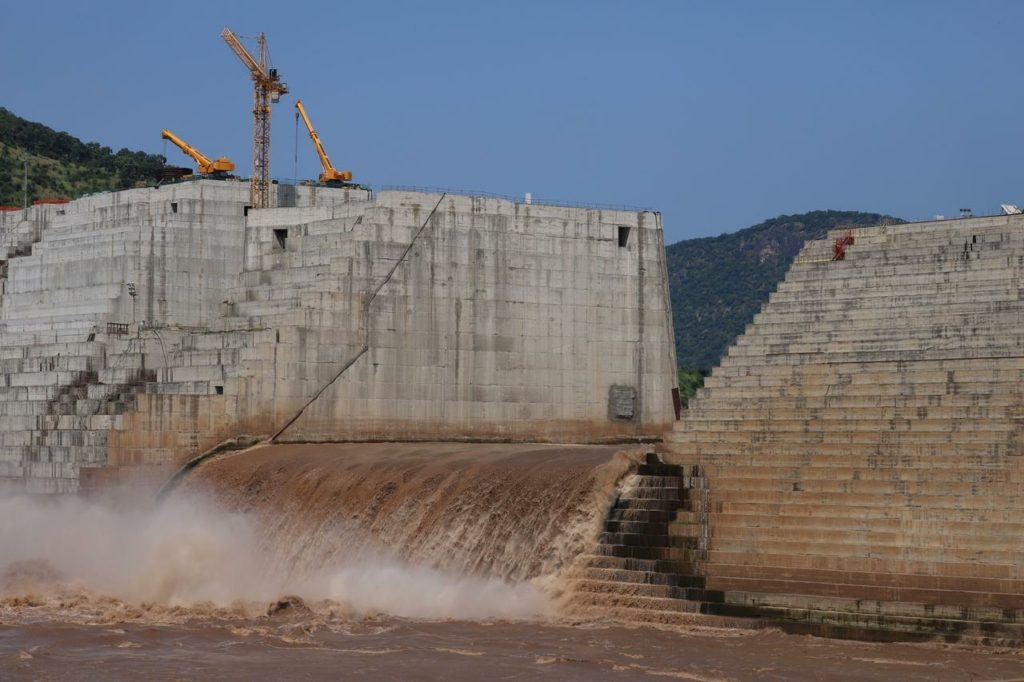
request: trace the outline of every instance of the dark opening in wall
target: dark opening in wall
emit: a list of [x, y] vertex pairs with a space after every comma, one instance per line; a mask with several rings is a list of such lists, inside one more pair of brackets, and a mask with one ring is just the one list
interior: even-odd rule
[[246, 205], [243, 209], [243, 214], [244, 216], [248, 216], [248, 214], [252, 206]]
[[170, 205], [172, 213], [177, 213], [178, 211], [178, 206], [177, 202], [172, 202]]
[[288, 235], [288, 230], [283, 228], [273, 229], [273, 233], [277, 244], [281, 249], [285, 249], [287, 241]]
[[618, 226], [618, 245], [620, 248], [624, 248], [627, 246], [631, 228], [627, 226]]
[[215, 390], [216, 395], [223, 395], [224, 391], [224, 389], [223, 385], [216, 385], [214, 386]]

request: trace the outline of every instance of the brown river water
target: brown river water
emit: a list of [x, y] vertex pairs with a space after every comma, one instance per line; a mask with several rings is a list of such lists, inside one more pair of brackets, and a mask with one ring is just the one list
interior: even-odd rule
[[482, 679], [616, 680], [662, 678], [690, 680], [821, 679], [852, 680], [1024, 680], [1024, 652], [930, 644], [877, 644], [788, 635], [776, 631], [704, 628], [660, 629], [573, 618], [565, 584], [577, 556], [593, 543], [622, 475], [639, 452], [608, 446], [425, 444], [276, 445], [221, 456], [197, 468], [159, 504], [133, 490], [114, 491], [100, 499], [0, 497], [0, 681], [25, 680]]

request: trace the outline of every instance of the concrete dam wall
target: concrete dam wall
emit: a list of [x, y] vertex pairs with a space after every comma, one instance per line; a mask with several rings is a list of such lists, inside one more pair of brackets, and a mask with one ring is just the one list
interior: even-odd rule
[[248, 209], [248, 186], [241, 182], [201, 180], [99, 195], [0, 217], [0, 276], [0, 487], [37, 492], [70, 492], [140, 475], [160, 481], [189, 458], [236, 434], [280, 434], [278, 441], [379, 440], [464, 440], [598, 442], [659, 436], [674, 423], [675, 363], [660, 214], [531, 205], [493, 198], [396, 191], [372, 195], [361, 189], [277, 187], [276, 209]]
[[718, 602], [705, 604], [705, 612], [766, 617], [819, 633], [967, 637], [991, 641], [1024, 641], [1024, 466], [1021, 461], [1024, 408], [1024, 313], [1021, 306], [1021, 282], [1024, 271], [1024, 216], [996, 217], [856, 229], [844, 260], [833, 261], [832, 240], [808, 243], [776, 292], [713, 373], [666, 443], [666, 461], [683, 467], [698, 484], [677, 516], [678, 528], [702, 526], [674, 570], [698, 577]]

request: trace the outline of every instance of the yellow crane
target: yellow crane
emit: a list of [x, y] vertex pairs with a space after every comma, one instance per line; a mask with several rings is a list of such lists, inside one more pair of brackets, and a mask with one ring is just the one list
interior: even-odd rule
[[297, 100], [295, 104], [298, 113], [302, 118], [318, 155], [323, 171], [319, 178], [320, 182], [325, 183], [345, 183], [351, 181], [352, 177], [351, 171], [346, 170], [342, 171], [338, 171], [331, 163], [329, 158], [302, 104], [301, 100]]
[[276, 69], [269, 67], [265, 35], [261, 32], [258, 37], [258, 58], [252, 55], [229, 28], [224, 28], [220, 35], [250, 72], [254, 84], [253, 125], [253, 170], [250, 185], [251, 205], [255, 208], [269, 208], [270, 184], [270, 124], [271, 104], [279, 102], [280, 96], [288, 92], [287, 85], [282, 82]]
[[222, 157], [212, 160], [165, 128], [161, 133], [161, 138], [168, 140], [178, 147], [182, 152], [194, 159], [198, 167], [200, 173], [213, 175], [231, 172], [235, 169], [235, 164], [225, 157]]

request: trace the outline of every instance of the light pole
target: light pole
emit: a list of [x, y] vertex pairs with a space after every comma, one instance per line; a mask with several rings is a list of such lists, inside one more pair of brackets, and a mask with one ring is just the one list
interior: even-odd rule
[[131, 298], [132, 302], [132, 322], [134, 325], [135, 319], [135, 303], [137, 294], [137, 290], [134, 282], [127, 282], [126, 285], [128, 293]]
[[26, 212], [28, 208], [28, 167], [29, 157], [28, 153], [25, 153], [22, 158], [23, 162], [23, 208]]

